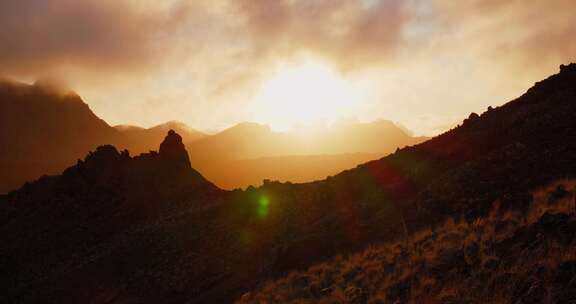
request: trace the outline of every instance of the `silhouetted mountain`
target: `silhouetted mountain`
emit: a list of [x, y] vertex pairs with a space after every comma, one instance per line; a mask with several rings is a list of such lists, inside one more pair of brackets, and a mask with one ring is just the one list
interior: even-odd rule
[[175, 121], [172, 121], [147, 129], [135, 126], [124, 125], [120, 125], [113, 127], [122, 133], [124, 139], [122, 143], [124, 147], [135, 153], [144, 153], [155, 149], [158, 142], [160, 142], [167, 132], [172, 129], [173, 130], [182, 136], [184, 144], [187, 145], [206, 136], [206, 134], [188, 127], [186, 124]]
[[413, 137], [400, 127], [390, 121], [383, 120], [367, 123], [340, 124], [332, 127], [324, 134], [317, 139], [316, 146], [317, 154], [324, 153], [338, 154], [341, 153], [355, 153], [359, 152], [368, 153], [382, 153], [385, 155], [392, 152], [397, 148], [413, 145], [429, 139], [424, 137]]
[[338, 173], [366, 162], [377, 159], [388, 153], [352, 153], [350, 154], [324, 155], [300, 155], [267, 157], [252, 159], [233, 160], [228, 162], [217, 163], [213, 164], [210, 168], [204, 171], [205, 176], [219, 186], [225, 189], [245, 188], [251, 185], [258, 186], [262, 184], [264, 180], [272, 180], [284, 182], [302, 183], [321, 179]]
[[44, 174], [53, 174], [60, 173], [65, 168], [75, 163], [77, 159], [81, 158], [89, 151], [98, 145], [106, 143], [114, 143], [113, 139], [117, 138], [117, 132], [94, 114], [75, 92], [61, 92], [53, 90], [48, 85], [28, 85], [7, 81], [0, 81], [0, 88], [0, 169], [0, 193], [19, 187], [26, 181], [35, 179]]
[[321, 179], [370, 160], [389, 154], [398, 148], [422, 142], [425, 137], [412, 137], [391, 122], [383, 120], [371, 123], [358, 123], [337, 125], [324, 130], [310, 130], [302, 134], [275, 132], [266, 126], [254, 123], [242, 123], [211, 136], [205, 137], [186, 146], [191, 152], [191, 159], [196, 168], [221, 187], [229, 189], [251, 185], [260, 185], [263, 179], [288, 180], [295, 182], [306, 182]]
[[[274, 132], [267, 127], [253, 123], [242, 123], [210, 137], [181, 123], [173, 121], [146, 129], [133, 126], [117, 126], [113, 128], [97, 117], [78, 95], [49, 80], [38, 81], [34, 86], [5, 80], [0, 82], [0, 147], [0, 171], [5, 173], [0, 176], [0, 194], [16, 189], [26, 182], [44, 175], [58, 174], [99, 145], [112, 144], [122, 149], [127, 149], [137, 154], [154, 150], [169, 129], [173, 129], [182, 135], [185, 147], [194, 152], [191, 156], [194, 167], [213, 179], [217, 184], [230, 189], [260, 184], [265, 178], [280, 179], [295, 175], [286, 164], [299, 168], [307, 178], [293, 179], [293, 181], [310, 181], [320, 179], [373, 158], [366, 158], [350, 163], [349, 153], [378, 153], [381, 157], [397, 148], [424, 140], [406, 135], [392, 125], [368, 128], [361, 126], [352, 126], [336, 129], [308, 141], [297, 136]], [[319, 155], [330, 154], [331, 161], [316, 165], [307, 170], [306, 162], [301, 158], [286, 157], [294, 155], [315, 155]], [[239, 167], [247, 160], [259, 167], [269, 164], [269, 168], [262, 173], [246, 170], [238, 170], [231, 179], [228, 168]], [[338, 143], [347, 140], [348, 145]], [[386, 141], [375, 140], [387, 137]], [[259, 158], [267, 158], [262, 163]]]
[[[526, 194], [537, 187], [559, 179], [576, 178], [576, 64], [561, 67], [561, 72], [537, 84], [518, 99], [479, 115], [473, 114], [459, 127], [418, 145], [400, 149], [393, 154], [318, 182], [297, 184], [268, 181], [260, 188], [249, 187], [246, 191], [202, 191], [204, 183], [193, 170], [166, 166], [161, 157], [141, 156], [142, 161], [127, 161], [137, 168], [161, 168], [157, 170], [117, 171], [122, 161], [100, 162], [84, 161], [58, 177], [46, 177], [0, 199], [0, 235], [6, 236], [0, 249], [0, 270], [8, 275], [0, 277], [2, 287], [1, 302], [37, 303], [42, 302], [75, 303], [90, 299], [95, 303], [228, 303], [266, 280], [284, 275], [289, 271], [302, 269], [330, 257], [360, 250], [375, 242], [385, 243], [406, 239], [417, 232], [440, 226], [449, 218], [469, 223], [486, 218], [495, 200], [499, 199], [502, 210], [520, 210], [531, 204]], [[462, 269], [455, 265], [438, 268], [445, 271]], [[111, 147], [107, 147], [105, 155], [116, 155]], [[98, 173], [84, 173], [88, 165]], [[527, 224], [527, 231], [540, 231]], [[171, 176], [168, 169], [181, 173]], [[557, 223], [570, 224], [571, 218]], [[192, 178], [181, 178], [189, 171]], [[68, 179], [67, 172], [78, 172]], [[114, 160], [118, 156], [105, 156]]]
[[194, 152], [191, 156], [192, 162], [199, 164], [201, 168], [208, 166], [216, 162], [224, 162], [233, 160], [271, 156], [285, 155], [282, 151], [294, 144], [287, 135], [274, 133], [267, 126], [246, 122], [234, 126], [214, 135], [206, 137], [189, 145], [189, 150]]
[[219, 133], [202, 139], [191, 144], [189, 149], [196, 152], [190, 156], [200, 164], [215, 162], [223, 162], [231, 160], [243, 160], [277, 156], [339, 154], [362, 153], [377, 153], [383, 155], [393, 152], [397, 148], [421, 142], [427, 139], [422, 137], [413, 137], [409, 135], [390, 121], [381, 120], [374, 122], [336, 125], [325, 130], [311, 130], [307, 133], [315, 134], [299, 134], [275, 132], [266, 126], [254, 123], [242, 123], [225, 130]]

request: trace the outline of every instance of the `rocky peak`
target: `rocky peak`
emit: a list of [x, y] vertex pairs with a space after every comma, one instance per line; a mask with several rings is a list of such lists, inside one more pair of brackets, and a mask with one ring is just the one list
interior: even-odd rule
[[96, 151], [89, 153], [85, 160], [87, 162], [104, 163], [108, 163], [120, 159], [121, 155], [119, 151], [114, 146], [110, 145], [97, 146]]
[[571, 64], [563, 65], [565, 64], [560, 65], [560, 73], [551, 76], [541, 81], [536, 82], [535, 85], [528, 90], [527, 93], [532, 96], [533, 102], [537, 101], [544, 102], [550, 99], [548, 98], [544, 98], [545, 96], [557, 93], [563, 91], [567, 90], [574, 91], [574, 84], [576, 80], [576, 63], [569, 63]]
[[560, 73], [573, 72], [571, 73], [576, 72], [576, 63], [569, 63], [571, 64], [563, 65], [565, 64], [560, 65]]
[[184, 167], [191, 168], [188, 154], [182, 141], [182, 137], [177, 133], [171, 129], [160, 145], [159, 151], [160, 157], [168, 161], [172, 162], [177, 163]]

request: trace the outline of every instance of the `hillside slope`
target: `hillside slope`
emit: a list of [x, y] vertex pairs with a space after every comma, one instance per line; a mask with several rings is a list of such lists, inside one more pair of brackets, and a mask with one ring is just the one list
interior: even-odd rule
[[237, 303], [475, 303], [571, 303], [576, 300], [576, 181], [563, 181], [530, 193], [525, 193], [527, 204], [503, 209], [499, 201], [495, 201], [488, 215], [469, 222], [450, 218], [442, 224], [402, 240], [381, 245], [374, 245], [362, 252], [345, 258], [339, 256], [325, 263], [314, 266], [303, 272], [295, 272], [282, 279], [264, 283], [256, 292], [244, 294]]
[[287, 156], [265, 157], [253, 159], [245, 159], [235, 160], [214, 164], [208, 169], [203, 171], [204, 175], [210, 180], [224, 189], [245, 188], [251, 185], [256, 186], [262, 185], [264, 180], [271, 180], [285, 182], [302, 183], [322, 179], [328, 176], [336, 175], [341, 172], [372, 160], [378, 159], [388, 153], [351, 153], [353, 154], [319, 155], [293, 155]]

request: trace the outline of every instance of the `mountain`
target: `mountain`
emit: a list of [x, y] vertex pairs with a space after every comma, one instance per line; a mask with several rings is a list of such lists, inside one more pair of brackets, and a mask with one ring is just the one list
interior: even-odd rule
[[111, 127], [103, 120], [97, 117], [79, 95], [69, 90], [63, 90], [47, 81], [39, 81], [33, 85], [29, 85], [8, 80], [0, 80], [0, 158], [0, 193], [4, 193], [19, 187], [27, 181], [34, 180], [41, 176], [61, 173], [67, 167], [73, 164], [91, 150], [102, 144], [113, 144], [140, 153], [153, 150], [155, 145], [160, 142], [168, 130], [174, 129], [183, 135], [186, 144], [205, 136], [205, 135], [178, 122], [170, 122], [148, 129], [126, 126]]
[[181, 122], [175, 121], [171, 121], [147, 129], [135, 126], [125, 125], [120, 125], [113, 127], [121, 133], [123, 137], [122, 146], [128, 149], [134, 153], [144, 153], [155, 149], [155, 145], [162, 140], [162, 139], [169, 130], [173, 130], [182, 136], [184, 144], [188, 145], [195, 141], [205, 137], [207, 135], [199, 131], [193, 129]]
[[0, 144], [1, 148], [0, 159], [0, 193], [20, 187], [24, 182], [35, 179], [44, 174], [55, 174], [74, 163], [88, 152], [100, 144], [109, 143], [118, 136], [117, 132], [94, 114], [78, 95], [71, 91], [59, 92], [52, 88], [41, 84], [29, 85], [3, 80], [0, 84]]
[[187, 145], [194, 166], [218, 185], [226, 189], [231, 189], [261, 184], [264, 179], [297, 182], [307, 182], [321, 179], [370, 160], [376, 159], [392, 152], [398, 148], [422, 142], [427, 138], [411, 136], [390, 121], [382, 120], [370, 123], [339, 124], [323, 130], [306, 130], [297, 134], [286, 132], [275, 132], [267, 126], [254, 123], [241, 123], [214, 135], [205, 137]]
[[316, 154], [329, 153], [333, 154], [356, 153], [382, 153], [385, 155], [392, 152], [397, 148], [413, 145], [429, 139], [425, 137], [412, 137], [406, 130], [390, 121], [384, 120], [379, 120], [374, 122], [366, 123], [337, 124], [329, 129], [316, 140], [314, 150]]
[[[262, 187], [231, 191], [214, 189], [185, 163], [181, 147], [170, 151], [171, 166], [164, 165], [163, 157], [129, 158], [125, 152], [120, 157], [130, 165], [121, 166], [117, 156], [99, 158], [98, 162], [90, 161], [91, 157], [65, 171], [63, 175], [43, 178], [0, 198], [0, 235], [4, 236], [0, 254], [1, 286], [0, 302], [37, 303], [78, 303], [88, 298], [95, 303], [231, 303], [235, 298], [251, 302], [251, 295], [241, 296], [267, 281], [300, 270], [333, 257], [360, 251], [375, 243], [386, 246], [395, 242], [414, 240], [428, 230], [438, 231], [446, 241], [459, 242], [468, 232], [463, 230], [449, 238], [446, 230], [452, 218], [464, 228], [475, 225], [488, 231], [499, 227], [487, 221], [496, 200], [506, 219], [506, 212], [516, 213], [534, 206], [530, 194], [534, 189], [559, 180], [576, 178], [576, 64], [561, 67], [561, 72], [538, 83], [519, 98], [479, 115], [473, 113], [460, 126], [418, 145], [402, 148], [390, 155], [316, 182], [300, 184], [266, 181]], [[527, 265], [533, 256], [518, 253], [540, 248], [553, 251], [557, 242], [572, 241], [572, 217], [539, 216], [503, 227], [519, 238], [498, 246], [499, 238], [486, 238], [482, 250], [493, 248], [496, 254], [515, 257], [511, 265]], [[460, 247], [438, 245], [433, 250], [451, 250], [444, 260], [442, 252], [431, 252], [429, 261], [447, 263], [437, 269], [422, 265], [422, 274], [434, 273], [454, 278], [450, 272], [462, 272]], [[542, 281], [544, 289], [555, 290], [570, 278], [572, 257], [566, 256], [547, 265], [539, 275], [559, 279]], [[524, 291], [518, 298], [540, 288], [531, 281], [522, 281], [517, 268], [506, 268], [508, 275], [499, 278], [490, 290], [499, 291], [517, 274], [521, 285], [506, 286], [513, 291]], [[394, 300], [413, 286], [397, 277], [388, 277], [396, 292]], [[347, 271], [345, 283], [355, 278], [365, 265]], [[298, 279], [293, 292], [303, 291], [309, 281]], [[277, 287], [280, 303], [286, 293], [285, 285]], [[407, 254], [391, 252], [390, 257], [408, 258]], [[105, 146], [106, 155], [117, 155], [110, 146]], [[406, 271], [407, 278], [417, 265], [413, 263]], [[565, 232], [553, 232], [556, 222]], [[357, 287], [365, 286], [361, 276]], [[390, 286], [384, 284], [386, 296]], [[470, 271], [478, 264], [471, 262]], [[353, 289], [350, 294], [363, 294]]]
[[260, 185], [266, 180], [271, 180], [283, 182], [302, 183], [317, 180], [334, 175], [344, 170], [358, 166], [360, 164], [382, 157], [385, 153], [352, 153], [350, 154], [324, 155], [302, 155], [282, 156], [235, 160], [218, 164], [214, 164], [209, 169], [205, 170], [205, 176], [219, 186], [225, 189], [243, 188]]
[[[300, 181], [318, 180], [347, 168], [392, 152], [396, 148], [422, 141], [422, 138], [414, 138], [402, 132], [391, 123], [379, 123], [341, 127], [315, 137], [304, 137], [291, 134], [274, 132], [268, 127], [253, 123], [242, 123], [214, 135], [206, 135], [180, 122], [173, 121], [147, 129], [134, 126], [121, 125], [112, 127], [93, 113], [85, 102], [77, 94], [46, 81], [39, 81], [32, 86], [3, 79], [0, 84], [0, 172], [5, 172], [0, 177], [0, 193], [6, 193], [44, 175], [58, 174], [99, 145], [111, 144], [136, 154], [154, 150], [168, 130], [173, 129], [183, 137], [183, 142], [189, 151], [194, 151], [190, 155], [194, 167], [222, 187], [229, 189], [258, 185], [265, 179]], [[259, 171], [250, 170], [247, 165], [263, 168]], [[350, 157], [350, 154], [364, 153], [362, 157]], [[239, 168], [232, 176], [228, 168]], [[311, 158], [303, 158], [304, 155], [316, 158], [316, 162], [311, 162]], [[341, 145], [339, 141], [348, 141], [351, 145]], [[292, 168], [298, 168], [299, 179]], [[376, 140], [387, 137], [386, 141]], [[327, 159], [321, 155], [331, 155]]]
[[201, 168], [217, 162], [219, 163], [233, 160], [286, 155], [283, 151], [295, 144], [288, 135], [280, 133], [274, 133], [269, 127], [255, 123], [244, 122], [234, 126], [214, 135], [206, 137], [192, 144], [187, 148], [191, 151], [195, 151], [191, 155], [192, 162], [199, 165]]
[[412, 137], [391, 121], [381, 120], [370, 123], [364, 123], [342, 124], [333, 126], [324, 130], [308, 130], [300, 134], [285, 132], [275, 132], [266, 126], [255, 123], [241, 123], [219, 133], [192, 143], [188, 148], [195, 152], [190, 155], [198, 164], [236, 160], [255, 159], [265, 157], [300, 155], [331, 155], [357, 153], [376, 153], [384, 155], [392, 152], [397, 148], [421, 142], [428, 138], [420, 137]]

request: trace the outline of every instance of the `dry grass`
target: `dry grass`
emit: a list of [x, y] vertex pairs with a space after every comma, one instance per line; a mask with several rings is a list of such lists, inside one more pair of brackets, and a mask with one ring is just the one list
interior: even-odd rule
[[314, 266], [303, 272], [294, 272], [281, 279], [262, 284], [256, 291], [244, 294], [237, 302], [242, 303], [473, 303], [576, 303], [576, 254], [575, 239], [576, 227], [575, 204], [576, 181], [562, 180], [532, 192], [533, 201], [524, 210], [505, 208], [496, 200], [489, 215], [470, 222], [449, 220], [439, 227], [418, 232], [409, 239], [401, 242], [370, 246], [364, 251], [345, 258], [338, 256], [325, 263]]

